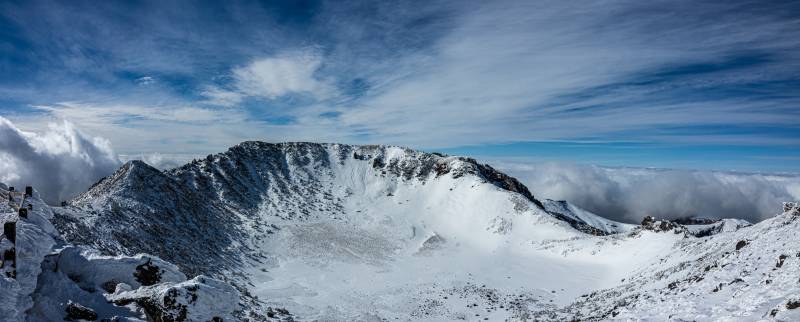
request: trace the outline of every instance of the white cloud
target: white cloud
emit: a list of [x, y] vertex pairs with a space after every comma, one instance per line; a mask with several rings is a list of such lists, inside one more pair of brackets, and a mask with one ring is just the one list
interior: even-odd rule
[[207, 103], [224, 106], [232, 106], [240, 103], [243, 98], [250, 97], [272, 99], [291, 94], [307, 94], [319, 99], [327, 98], [335, 93], [334, 86], [327, 80], [321, 78], [315, 74], [322, 65], [322, 57], [315, 52], [306, 50], [285, 52], [275, 56], [258, 59], [243, 67], [232, 69], [233, 89], [228, 90], [215, 86], [209, 86], [201, 93], [208, 98]]
[[155, 79], [152, 77], [148, 76], [144, 76], [137, 79], [136, 78], [136, 83], [140, 85], [145, 86], [150, 85], [155, 83]]
[[244, 99], [244, 95], [238, 92], [227, 90], [222, 89], [216, 86], [207, 86], [201, 93], [202, 96], [206, 97], [205, 103], [213, 105], [230, 107], [238, 104]]
[[755, 222], [768, 218], [780, 212], [782, 202], [800, 200], [800, 175], [773, 175], [704, 171], [629, 168], [611, 168], [563, 163], [500, 163], [498, 167], [521, 180], [537, 197], [568, 201], [605, 217], [626, 222], [638, 223], [646, 215], [653, 215], [660, 218], [675, 218], [691, 216], [702, 216], [716, 218], [740, 218]]
[[[193, 24], [200, 20], [184, 21], [186, 6], [170, 6], [155, 16], [130, 14], [132, 19], [106, 19], [104, 15], [88, 15], [106, 31], [126, 37], [94, 37], [95, 28], [75, 28], [69, 6], [48, 6], [48, 24], [25, 24], [21, 18], [19, 24], [46, 36], [49, 29], [81, 34], [86, 49], [111, 48], [112, 62], [85, 61], [74, 69], [103, 66], [97, 79], [112, 79], [116, 72], [130, 70], [146, 74], [178, 76], [156, 81], [163, 86], [137, 86], [125, 79], [126, 88], [83, 81], [83, 74], [67, 76], [45, 72], [61, 85], [0, 88], [0, 95], [54, 107], [48, 114], [70, 119], [87, 131], [109, 137], [127, 153], [220, 151], [243, 139], [334, 141], [353, 143], [383, 143], [432, 148], [525, 141], [626, 140], [657, 142], [739, 144], [797, 144], [798, 139], [779, 130], [793, 125], [789, 106], [798, 105], [775, 98], [763, 100], [723, 95], [697, 101], [679, 94], [664, 95], [674, 100], [651, 100], [652, 93], [665, 87], [710, 86], [721, 84], [765, 84], [797, 71], [798, 26], [773, 15], [773, 6], [759, 13], [740, 9], [741, 3], [643, 2], [634, 1], [572, 2], [538, 1], [436, 2], [412, 8], [391, 2], [365, 5], [324, 3], [310, 25], [297, 30], [276, 28], [268, 13], [248, 5], [228, 12], [248, 13], [234, 18], [237, 24]], [[558, 101], [562, 95], [586, 94], [582, 90], [614, 84], [670, 66], [705, 63], [716, 66], [730, 54], [761, 52], [768, 58], [755, 67], [741, 66], [725, 72], [711, 72], [668, 84], [614, 88], [608, 96], [588, 94], [574, 100]], [[220, 106], [237, 106], [249, 98], [269, 100], [304, 94], [297, 102], [314, 105], [277, 109], [268, 102], [257, 111], [240, 109], [214, 110]], [[703, 125], [715, 133], [682, 133], [678, 130], [653, 131]], [[42, 38], [41, 47], [50, 49], [67, 37]], [[149, 32], [129, 33], [126, 20], [145, 26]], [[199, 82], [200, 101], [184, 92]], [[290, 119], [292, 124], [272, 125], [266, 119]], [[746, 129], [737, 134], [718, 129], [727, 126]], [[748, 131], [747, 126], [780, 129]], [[78, 101], [72, 106], [57, 106], [64, 101]], [[20, 116], [6, 115], [22, 125]], [[215, 85], [206, 84], [216, 74]], [[171, 84], [186, 77], [189, 82]]]
[[164, 122], [190, 122], [195, 123], [224, 122], [234, 120], [241, 120], [238, 114], [219, 110], [189, 106], [150, 106], [119, 104], [90, 104], [78, 102], [64, 102], [52, 105], [38, 105], [33, 107], [61, 118], [73, 120], [82, 124], [101, 123], [105, 124], [114, 123], [146, 123], [143, 121]]
[[[58, 75], [54, 80], [70, 80], [53, 89], [1, 88], [1, 94], [43, 104], [64, 101], [80, 101], [113, 108], [129, 105], [183, 106], [201, 103], [217, 106], [237, 106], [247, 98], [273, 99], [294, 94], [313, 96], [328, 111], [341, 111], [340, 117], [321, 120], [319, 111], [295, 107], [269, 113], [296, 120], [297, 134], [305, 137], [305, 128], [316, 132], [324, 122], [327, 131], [365, 143], [391, 143], [430, 147], [536, 140], [609, 139], [609, 133], [664, 127], [703, 125], [785, 125], [793, 119], [777, 109], [797, 104], [732, 97], [703, 101], [642, 101], [660, 86], [713, 86], [717, 84], [764, 83], [796, 72], [797, 26], [773, 15], [771, 6], [760, 13], [741, 9], [742, 3], [643, 2], [625, 1], [569, 3], [546, 1], [435, 2], [410, 9], [404, 4], [378, 3], [360, 5], [324, 3], [310, 25], [298, 30], [274, 28], [270, 15], [257, 6], [235, 3], [227, 13], [248, 13], [234, 18], [235, 24], [183, 22], [192, 6], [163, 6], [156, 16], [130, 13], [131, 19], [110, 19], [97, 13], [69, 10], [69, 6], [49, 6], [17, 17], [21, 26], [46, 36], [46, 28], [75, 35], [86, 49], [111, 49], [110, 61], [93, 61], [94, 56], [43, 56], [86, 60], [74, 68], [85, 73], [85, 67], [103, 67], [97, 79], [114, 76], [115, 70], [131, 70], [154, 75], [174, 75], [192, 80], [182, 86], [203, 83], [198, 92], [206, 100], [194, 103], [195, 96], [182, 97], [187, 87], [171, 91], [170, 80], [157, 80], [162, 86], [111, 87], [107, 92], [97, 85]], [[717, 64], [728, 55], [752, 51], [768, 55], [762, 65], [700, 75], [685, 84], [656, 85], [645, 88], [617, 88], [610, 95], [588, 96], [572, 102], [553, 101], [554, 97], [579, 93], [586, 88], [611, 84], [670, 65], [700, 63]], [[775, 144], [777, 133], [722, 134], [731, 141]], [[683, 138], [720, 141], [707, 134], [680, 137], [663, 135], [631, 138], [636, 140], [670, 142]], [[42, 48], [50, 49], [76, 45], [57, 35], [40, 39]], [[97, 19], [89, 26], [75, 26], [67, 17], [80, 18], [82, 13]], [[345, 88], [354, 78], [361, 82], [352, 100]], [[25, 18], [44, 14], [43, 24], [24, 24]], [[213, 86], [203, 82], [220, 73], [226, 81]], [[144, 26], [148, 32], [129, 33], [129, 22]], [[96, 26], [117, 37], [95, 37]], [[588, 106], [596, 108], [586, 113], [563, 113]], [[250, 128], [249, 137], [262, 134], [262, 128]], [[155, 76], [143, 76], [140, 83], [156, 82]], [[124, 104], [103, 104], [110, 97]], [[178, 21], [194, 28], [174, 28]], [[375, 9], [364, 16], [364, 6]]]
[[53, 203], [72, 197], [88, 188], [100, 178], [113, 172], [120, 164], [107, 139], [87, 136], [79, 131], [70, 123], [65, 121], [59, 124], [50, 124], [46, 130], [41, 132], [23, 132], [8, 120], [0, 116], [0, 180], [6, 184], [19, 186], [32, 185], [39, 191], [47, 201]]
[[353, 142], [349, 131], [329, 122], [321, 122], [316, 118], [301, 124], [276, 125], [250, 118], [245, 109], [210, 108], [190, 106], [159, 106], [110, 103], [106, 104], [75, 102], [69, 102], [51, 105], [38, 105], [34, 107], [46, 115], [13, 116], [14, 122], [25, 128], [46, 128], [48, 121], [65, 119], [71, 121], [87, 132], [107, 138], [113, 142], [119, 153], [128, 156], [126, 160], [154, 153], [159, 153], [166, 158], [174, 154], [201, 155], [220, 152], [245, 140], [260, 140], [276, 142], [289, 141]]
[[[606, 138], [614, 133], [666, 127], [718, 124], [731, 125], [757, 125], [788, 124], [784, 113], [774, 111], [775, 101], [736, 97], [716, 98], [698, 97], [698, 101], [690, 101], [677, 90], [665, 99], [656, 92], [670, 86], [682, 88], [707, 86], [713, 83], [735, 83], [761, 82], [786, 76], [785, 62], [795, 60], [799, 42], [782, 29], [798, 30], [782, 21], [751, 17], [737, 9], [738, 4], [702, 5], [675, 4], [663, 6], [663, 12], [652, 9], [663, 4], [625, 1], [600, 2], [518, 1], [489, 1], [456, 10], [454, 27], [422, 54], [396, 58], [391, 64], [397, 67], [393, 75], [375, 75], [370, 81], [383, 87], [372, 89], [371, 95], [343, 113], [340, 118], [346, 125], [367, 127], [374, 132], [374, 141], [400, 143], [436, 147], [519, 141], [562, 140], [592, 137]], [[760, 51], [770, 53], [770, 61], [754, 67], [743, 66], [734, 71], [709, 73], [697, 76], [699, 84], [659, 84], [606, 89], [596, 96], [581, 91], [633, 80], [638, 76], [659, 71], [666, 67], [696, 64], [724, 65], [730, 55]], [[774, 135], [749, 134], [751, 141], [775, 144]], [[671, 138], [651, 136], [636, 139], [669, 142]], [[584, 96], [574, 101], [561, 102], [559, 98], [568, 95]], [[711, 19], [706, 15], [725, 12]], [[583, 108], [587, 113], [570, 112]], [[704, 135], [693, 138], [702, 142]]]

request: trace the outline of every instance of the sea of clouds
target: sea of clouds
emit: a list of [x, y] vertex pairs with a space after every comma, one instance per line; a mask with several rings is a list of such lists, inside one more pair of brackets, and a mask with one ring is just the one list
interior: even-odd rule
[[780, 174], [762, 174], [692, 170], [627, 168], [614, 168], [556, 162], [524, 163], [509, 162], [498, 162], [497, 167], [518, 178], [539, 198], [565, 200], [607, 218], [636, 224], [646, 215], [672, 219], [692, 216], [716, 218], [739, 218], [755, 222], [774, 216], [782, 210], [781, 202], [800, 200], [800, 175]]

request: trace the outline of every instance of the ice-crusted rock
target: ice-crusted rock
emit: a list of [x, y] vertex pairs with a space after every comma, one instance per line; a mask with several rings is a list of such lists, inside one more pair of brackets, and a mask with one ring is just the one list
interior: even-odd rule
[[[188, 281], [176, 266], [151, 256], [139, 255], [131, 257], [123, 256], [101, 256], [94, 250], [81, 247], [68, 246], [58, 252], [47, 256], [42, 266], [46, 270], [39, 276], [39, 284], [34, 295], [35, 306], [28, 312], [30, 320], [60, 320], [66, 311], [67, 316], [80, 312], [92, 311], [101, 319], [114, 317], [143, 318], [158, 321], [168, 321], [169, 314], [163, 315], [150, 310], [153, 303], [135, 302], [122, 304], [115, 301], [116, 295], [126, 292], [146, 292], [155, 288], [165, 289], [180, 288], [188, 284], [195, 288], [203, 288], [203, 299], [215, 298], [216, 304], [203, 307], [196, 305], [188, 305], [182, 308], [183, 316], [205, 316], [210, 314], [228, 320], [232, 320], [231, 313], [237, 308], [238, 294], [231, 286], [216, 280], [197, 278]], [[143, 309], [146, 315], [131, 310], [129, 304]], [[148, 276], [143, 279], [142, 268], [147, 266]], [[79, 311], [76, 307], [85, 308]]]
[[175, 284], [165, 283], [143, 287], [128, 291], [121, 290], [111, 295], [109, 299], [118, 305], [124, 305], [135, 304], [143, 308], [150, 319], [156, 321], [216, 321], [231, 320], [230, 313], [238, 304], [238, 293], [231, 285], [215, 279], [203, 276], [199, 276], [189, 280]]
[[[231, 320], [231, 313], [236, 309], [239, 295], [231, 286], [219, 281], [203, 278], [186, 281], [186, 276], [175, 266], [156, 257], [142, 254], [131, 256], [103, 256], [93, 249], [68, 245], [59, 235], [49, 221], [53, 214], [49, 206], [42, 202], [34, 190], [28, 196], [6, 190], [0, 190], [0, 197], [7, 201], [9, 192], [13, 194], [11, 203], [0, 203], [0, 223], [14, 222], [15, 241], [11, 242], [7, 237], [7, 230], [0, 238], [0, 247], [14, 250], [16, 254], [13, 268], [10, 262], [4, 261], [0, 281], [0, 320], [9, 322], [22, 321], [69, 321], [100, 320], [139, 321], [148, 317], [136, 310], [136, 306], [117, 306], [110, 299], [111, 293], [123, 285], [133, 292], [153, 285], [166, 289], [178, 285], [189, 285], [193, 288], [203, 289], [204, 299], [215, 297], [216, 304], [205, 307], [187, 306], [185, 310], [188, 317], [203, 317], [213, 313], [217, 317]], [[19, 217], [16, 208], [26, 204], [27, 217]]]
[[800, 215], [800, 203], [796, 202], [784, 202], [783, 205], [783, 212], [786, 213], [797, 216], [798, 215]]
[[84, 306], [69, 300], [66, 306], [66, 315], [64, 318], [65, 321], [93, 321], [97, 320], [98, 316], [96, 312], [90, 308]]
[[684, 233], [687, 231], [685, 226], [679, 224], [665, 219], [659, 220], [652, 216], [645, 216], [641, 223], [641, 229], [656, 232], [672, 232], [676, 234]]
[[[53, 214], [47, 211], [47, 207], [38, 197], [38, 193], [33, 196], [26, 198], [21, 192], [1, 190], [0, 198], [0, 224], [14, 231], [5, 231], [0, 238], [0, 252], [3, 256], [0, 280], [0, 315], [11, 321], [22, 321], [25, 317], [24, 312], [34, 305], [32, 295], [37, 286], [37, 279], [41, 272], [41, 264], [44, 258], [60, 240], [54, 228], [47, 219]], [[35, 210], [27, 214], [26, 218], [20, 218], [17, 208], [31, 203]], [[13, 234], [13, 241], [9, 239], [8, 233]], [[9, 194], [13, 202], [7, 202]]]

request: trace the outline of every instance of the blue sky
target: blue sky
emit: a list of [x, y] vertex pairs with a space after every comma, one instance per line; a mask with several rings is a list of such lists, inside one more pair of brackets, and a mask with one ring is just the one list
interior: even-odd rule
[[1, 1], [0, 6], [0, 114], [28, 132], [65, 118], [88, 134], [109, 139], [117, 153], [137, 155], [151, 153], [197, 155], [218, 152], [243, 140], [384, 143], [490, 158], [567, 161], [606, 165], [756, 171], [800, 172], [800, 24], [800, 3], [773, 1], [619, 1], [597, 2], [534, 1], [282, 1], [268, 2], [235, 1], [213, 2], [190, 1]]

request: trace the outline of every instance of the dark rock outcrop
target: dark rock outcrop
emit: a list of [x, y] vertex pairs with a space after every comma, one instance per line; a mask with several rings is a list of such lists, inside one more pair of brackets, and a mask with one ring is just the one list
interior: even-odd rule
[[151, 260], [149, 260], [145, 263], [137, 266], [136, 270], [133, 274], [135, 278], [141, 285], [146, 286], [154, 285], [160, 282], [161, 278], [161, 269], [157, 266], [153, 265]]
[[135, 304], [143, 309], [149, 320], [160, 322], [205, 321], [222, 321], [221, 317], [215, 313], [223, 311], [218, 307], [228, 307], [235, 304], [239, 299], [226, 298], [225, 294], [233, 295], [237, 292], [230, 286], [220, 281], [201, 276], [178, 284], [165, 283], [149, 286], [145, 286], [133, 291], [121, 291], [114, 294], [109, 297], [112, 302], [117, 305], [126, 305]]
[[783, 211], [784, 213], [788, 213], [795, 216], [800, 216], [800, 203], [796, 202], [784, 202], [783, 205]]
[[652, 216], [645, 216], [642, 221], [641, 226], [642, 230], [647, 230], [655, 232], [665, 232], [672, 231], [676, 234], [683, 233], [687, 232], [684, 226], [668, 220], [657, 220]]
[[16, 222], [10, 221], [9, 222], [5, 222], [3, 225], [3, 234], [7, 240], [8, 239], [11, 243], [16, 243]]
[[93, 321], [97, 320], [98, 316], [96, 312], [90, 308], [86, 307], [74, 302], [70, 301], [66, 306], [65, 310], [66, 314], [64, 318], [65, 321], [79, 321], [84, 320]]

